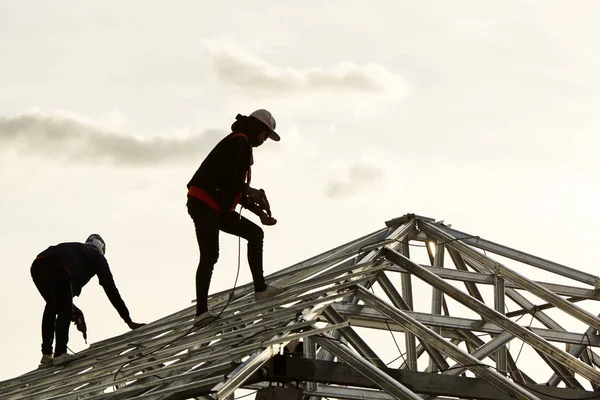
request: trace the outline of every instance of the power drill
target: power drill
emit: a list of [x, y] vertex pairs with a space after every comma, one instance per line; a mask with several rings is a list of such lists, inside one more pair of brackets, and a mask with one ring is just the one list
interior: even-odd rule
[[74, 322], [76, 326], [78, 331], [82, 332], [83, 337], [86, 344], [87, 344], [87, 327], [85, 321], [84, 316], [82, 311], [78, 309], [74, 309], [72, 316], [72, 322]]
[[262, 189], [260, 189], [261, 195], [261, 200], [259, 205], [266, 211], [268, 216], [271, 217], [272, 215], [269, 202], [268, 201], [265, 191]]

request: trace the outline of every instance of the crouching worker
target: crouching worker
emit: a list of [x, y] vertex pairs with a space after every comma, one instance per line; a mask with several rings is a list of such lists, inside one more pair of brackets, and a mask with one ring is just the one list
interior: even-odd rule
[[[105, 256], [105, 242], [98, 234], [91, 234], [85, 243], [74, 242], [57, 244], [48, 248], [38, 255], [31, 267], [31, 276], [38, 290], [46, 302], [42, 320], [42, 358], [40, 362], [40, 367], [65, 364], [79, 357], [67, 353], [67, 346], [69, 335], [69, 326], [71, 321], [75, 322], [79, 330], [85, 334], [86, 329], [82, 311], [73, 305], [73, 296], [79, 296], [83, 287], [96, 275], [110, 301], [124, 321], [128, 324], [129, 328], [134, 329], [144, 325], [132, 321], [129, 312], [116, 287]], [[53, 358], [53, 341], [55, 336], [56, 340]]]
[[264, 234], [261, 228], [235, 211], [238, 203], [257, 215], [263, 225], [274, 225], [277, 221], [272, 216], [265, 192], [250, 187], [250, 167], [253, 163], [252, 149], [261, 145], [268, 139], [279, 141], [280, 137], [275, 131], [275, 120], [269, 112], [261, 109], [254, 112], [248, 116], [238, 115], [232, 126], [232, 132], [220, 141], [204, 160], [188, 184], [187, 209], [194, 223], [200, 254], [200, 259], [196, 275], [196, 312], [195, 323], [207, 319], [214, 319], [216, 316], [209, 312], [207, 301], [212, 272], [219, 256], [219, 230], [248, 240], [247, 256], [253, 279], [256, 301], [280, 294], [283, 289], [265, 283], [263, 272], [263, 244]]

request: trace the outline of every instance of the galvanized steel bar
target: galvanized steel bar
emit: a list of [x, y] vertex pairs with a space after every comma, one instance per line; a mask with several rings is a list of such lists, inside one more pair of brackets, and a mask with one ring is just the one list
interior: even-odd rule
[[[417, 371], [417, 349], [415, 336], [411, 332], [406, 332], [405, 335], [406, 359], [406, 368], [413, 371]], [[412, 287], [412, 279], [410, 273], [400, 273], [401, 281], [401, 287], [402, 295], [405, 300], [409, 310], [414, 310]], [[410, 253], [409, 244], [406, 240], [398, 247], [398, 252], [408, 258], [410, 258]]]
[[[409, 315], [423, 324], [429, 326], [438, 326], [442, 328], [442, 333], [447, 334], [457, 329], [462, 330], [477, 331], [495, 335], [502, 333], [505, 329], [493, 322], [487, 322], [475, 319], [447, 316], [434, 316], [429, 314], [417, 312], [404, 311]], [[337, 303], [332, 303], [332, 307], [341, 315], [351, 317], [352, 324], [355, 326], [387, 330], [388, 325], [392, 330], [405, 331], [396, 324], [390, 322], [387, 326], [385, 322], [388, 319], [378, 311], [371, 307], [365, 306], [359, 306]], [[600, 347], [600, 336], [594, 334], [588, 335], [563, 331], [557, 331], [543, 328], [531, 327], [529, 329], [541, 337], [549, 341], [578, 345], [583, 342], [587, 343], [591, 346]]]
[[[551, 261], [517, 250], [459, 231], [443, 225], [435, 225], [438, 229], [449, 235], [473, 246], [508, 258], [534, 266], [559, 275], [591, 285], [597, 289], [600, 289], [600, 278], [596, 276]], [[426, 221], [422, 221], [423, 225], [429, 226], [433, 225]]]
[[434, 285], [441, 289], [448, 295], [479, 314], [483, 317], [494, 322], [532, 346], [544, 352], [552, 358], [563, 363], [568, 367], [595, 383], [600, 383], [600, 373], [594, 369], [585, 364], [566, 353], [561, 351], [548, 343], [541, 337], [529, 330], [515, 323], [496, 311], [490, 308], [431, 273], [422, 268], [418, 265], [391, 249], [384, 249], [386, 258], [408, 269], [415, 275], [429, 284]]
[[[451, 343], [445, 340], [439, 335], [417, 321], [411, 318], [404, 312], [391, 306], [363, 288], [359, 287], [357, 292], [357, 296], [370, 305], [381, 309], [388, 317], [412, 332], [419, 337], [437, 348], [441, 351], [454, 359], [464, 365], [470, 365], [469, 368], [473, 373], [489, 382], [505, 393], [513, 394], [517, 398], [525, 400], [538, 400], [538, 397], [510, 381], [495, 371], [487, 368], [478, 361], [478, 360]], [[482, 365], [482, 367], [478, 367], [473, 365]]]
[[325, 396], [329, 398], [353, 400], [393, 400], [396, 398], [385, 392], [377, 390], [353, 388], [319, 384], [318, 387], [318, 391], [306, 389], [304, 390], [304, 394], [313, 396], [317, 395]]
[[[304, 338], [303, 343], [303, 357], [306, 359], [316, 359], [316, 344], [310, 336]], [[313, 382], [304, 382], [307, 391], [314, 393], [318, 390], [317, 383]], [[318, 396], [311, 396], [308, 400], [317, 400], [321, 398]]]
[[[382, 368], [386, 367], [385, 363], [380, 358], [354, 330], [350, 326], [339, 330], [341, 334], [357, 351], [360, 355], [376, 366]], [[331, 307], [328, 307], [324, 309], [323, 313], [328, 320], [333, 324], [338, 324], [343, 322], [346, 320], [341, 316]]]
[[[579, 358], [586, 348], [586, 344], [580, 344], [585, 342], [583, 340], [579, 344], [572, 346], [568, 353], [577, 358]], [[560, 383], [561, 377], [555, 374], [548, 380], [547, 384], [550, 386], [556, 386]], [[587, 339], [587, 344], [591, 345], [590, 335], [596, 335], [596, 331], [593, 327], [588, 327], [584, 334]]]
[[[494, 309], [501, 314], [505, 314], [505, 280], [499, 276], [495, 276], [494, 295]], [[507, 348], [503, 346], [497, 349], [496, 360], [497, 368], [503, 372], [507, 370]]]
[[[442, 315], [442, 310], [443, 292], [432, 285], [432, 287], [431, 315]], [[438, 242], [435, 246], [433, 268], [444, 268], [444, 246]], [[432, 356], [429, 360], [428, 372], [434, 372], [444, 367], [436, 363], [434, 358]], [[432, 330], [439, 335], [441, 333], [441, 329], [438, 327], [431, 327]]]
[[[492, 270], [496, 270], [499, 274], [526, 289], [537, 296], [554, 305], [567, 313], [599, 331], [600, 331], [600, 318], [569, 302], [540, 285], [528, 279], [522, 275], [512, 270], [497, 262], [493, 262], [481, 254], [459, 241], [455, 240], [448, 243], [448, 246], [452, 247], [459, 251], [464, 253], [477, 260]], [[437, 225], [422, 221], [421, 226], [429, 233], [439, 240], [446, 241], [456, 239], [448, 234]], [[594, 284], [599, 287], [596, 276], [594, 278]]]
[[289, 334], [266, 341], [260, 344], [267, 346], [265, 350], [256, 353], [228, 375], [226, 380], [215, 386], [213, 390], [218, 393], [218, 398], [222, 398], [231, 394], [253, 373], [265, 362], [279, 352], [280, 349], [292, 340], [309, 336], [318, 337], [318, 335], [326, 332], [346, 327], [349, 325], [347, 321], [339, 324], [329, 326], [325, 328], [315, 328], [303, 333]]
[[[440, 270], [428, 265], [419, 264], [424, 268], [444, 279], [459, 281], [468, 284], [472, 283], [490, 285], [494, 285], [494, 278], [495, 274], [488, 272], [490, 268], [481, 268], [474, 272], [466, 270], [456, 270], [448, 268]], [[534, 282], [559, 295], [575, 297], [596, 300], [600, 300], [600, 290], [589, 289], [554, 283], [532, 280]], [[386, 266], [386, 270], [392, 272], [397, 272], [406, 275], [406, 271], [400, 266], [395, 265], [388, 262]], [[505, 283], [506, 288], [521, 288], [521, 286], [509, 281]], [[483, 302], [478, 296], [472, 293], [468, 288], [469, 294]], [[452, 254], [453, 249], [448, 249], [449, 253]]]
[[388, 393], [396, 399], [405, 400], [422, 400], [419, 396], [393, 378], [383, 372], [357, 354], [352, 352], [348, 347], [327, 337], [314, 336], [313, 339], [323, 347], [328, 349], [332, 353], [372, 381], [380, 388]]
[[[471, 356], [479, 360], [482, 360], [487, 357], [492, 353], [502, 347], [507, 343], [515, 336], [508, 332], [504, 332], [477, 349], [471, 353]], [[459, 376], [466, 368], [461, 368], [451, 367], [455, 368], [444, 372], [444, 374]], [[499, 371], [505, 372], [505, 370], [501, 370]]]

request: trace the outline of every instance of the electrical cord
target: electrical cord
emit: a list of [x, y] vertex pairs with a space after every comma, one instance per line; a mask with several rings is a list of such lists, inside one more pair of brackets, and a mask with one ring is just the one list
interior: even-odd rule
[[[158, 348], [146, 354], [142, 354], [133, 360], [126, 362], [120, 366], [113, 377], [113, 381], [116, 381], [118, 374], [126, 365], [139, 360], [167, 347], [172, 344], [194, 332], [198, 329], [208, 327], [212, 323], [218, 320], [221, 315], [229, 305], [233, 298], [239, 277], [241, 261], [241, 237], [238, 235], [238, 248], [237, 271], [235, 281], [228, 300], [224, 307], [221, 310], [214, 318], [205, 325], [198, 327], [204, 320], [197, 321], [193, 325], [186, 333], [177, 337]], [[243, 207], [241, 207], [239, 214], [239, 221], [241, 221]], [[113, 386], [113, 387], [116, 391], [117, 387]]]
[[[138, 357], [132, 361], [128, 361], [121, 366], [116, 372], [113, 381], [116, 380], [118, 374], [124, 366], [156, 352], [168, 346], [195, 331], [197, 326], [205, 320], [201, 320], [196, 323], [184, 334], [176, 338], [159, 348]], [[207, 327], [212, 323], [218, 319], [228, 306], [232, 300], [239, 276], [241, 260], [241, 237], [238, 237], [238, 263], [236, 276], [231, 294], [226, 304], [216, 316], [212, 320], [202, 327]], [[469, 367], [484, 367], [494, 369], [504, 376], [506, 373], [493, 366], [481, 363], [477, 364], [470, 364], [458, 366], [440, 370], [440, 372]], [[400, 354], [400, 355], [385, 365], [389, 365], [399, 359], [402, 358], [406, 365], [406, 360], [392, 332], [387, 320], [386, 324], [389, 331]], [[567, 398], [551, 395], [526, 386], [513, 378], [513, 381], [527, 389], [543, 395], [549, 397], [561, 400], [571, 400]], [[274, 328], [267, 328], [241, 340], [235, 347], [257, 335], [273, 329]], [[436, 244], [443, 245], [454, 241], [475, 238], [481, 238], [478, 236], [470, 236], [462, 238], [456, 238], [442, 242]], [[396, 242], [415, 247], [427, 247], [427, 245], [422, 245], [412, 244], [401, 240], [393, 239]], [[348, 347], [346, 343], [338, 339], [326, 336], [321, 334], [320, 336], [326, 339], [337, 341]], [[362, 253], [362, 247], [384, 242], [390, 239], [386, 239], [381, 241], [361, 246], [356, 254]], [[589, 400], [600, 399], [600, 395], [581, 398], [577, 400]], [[248, 394], [234, 398], [237, 400], [257, 393], [253, 392]], [[536, 311], [535, 306], [529, 326], [531, 327]], [[515, 362], [519, 359], [524, 343], [522, 343]], [[587, 333], [583, 335], [587, 338], [588, 343], [591, 347], [591, 341]], [[243, 206], [239, 214], [239, 219], [241, 220]], [[525, 314], [523, 314], [514, 322], [518, 322]], [[512, 377], [512, 373], [509, 370], [508, 374]], [[69, 350], [74, 353], [70, 348]]]
[[386, 366], [397, 360], [401, 357], [406, 365], [408, 365], [408, 364], [396, 340], [390, 327], [387, 318], [385, 321], [387, 327], [400, 354], [401, 355], [392, 361], [386, 364]]
[[[398, 350], [400, 354], [400, 356], [385, 364], [388, 366], [400, 358], [402, 358], [405, 364], [407, 364], [407, 362], [396, 340], [390, 327], [387, 318], [385, 321], [387, 328], [391, 335]], [[371, 285], [370, 289], [373, 294], [375, 294], [375, 292], [372, 285]]]
[[[451, 370], [472, 367], [483, 367], [490, 368], [495, 370], [502, 375], [506, 375], [507, 371], [502, 371], [497, 368], [493, 366], [481, 363], [474, 364], [469, 364], [457, 366], [439, 370], [439, 372], [443, 372]], [[556, 396], [540, 391], [534, 388], [529, 387], [524, 384], [517, 381], [512, 378], [512, 373], [508, 372], [513, 380], [513, 382], [523, 387], [524, 389], [532, 391], [550, 398], [554, 398], [560, 400], [573, 400], [573, 398]], [[600, 395], [594, 395], [596, 396], [582, 397], [577, 397], [577, 400], [591, 400], [600, 399]], [[320, 334], [320, 336], [326, 339], [339, 342], [350, 348], [347, 344], [338, 339], [330, 337]]]
[[[535, 317], [536, 311], [537, 311], [537, 307], [535, 307], [534, 306], [532, 315], [531, 320], [527, 328], [531, 328], [531, 326]], [[523, 341], [520, 348], [514, 363], [516, 365], [519, 358], [521, 354], [521, 352], [524, 346], [525, 342]]]
[[[407, 364], [407, 362], [396, 340], [390, 327], [388, 323], [388, 321], [386, 318], [385, 322], [388, 329], [400, 354], [401, 355], [397, 357], [391, 361], [385, 364], [388, 366], [399, 359], [402, 358], [405, 364]], [[376, 293], [375, 292], [373, 288], [373, 285], [369, 288], [374, 295]]]
[[[400, 353], [400, 355], [385, 365], [389, 365], [402, 357], [406, 365], [406, 361], [404, 355], [401, 351], [386, 320], [386, 324]], [[473, 364], [471, 365], [466, 365], [440, 370], [440, 372], [458, 368], [463, 368], [467, 366], [484, 366], [496, 369], [499, 373], [504, 374], [504, 372], [486, 364]], [[526, 389], [537, 392], [546, 396], [563, 400], [571, 400], [568, 398], [564, 398], [551, 395], [536, 390], [531, 388]], [[531, 328], [533, 321], [538, 310], [538, 306], [534, 306], [531, 311], [532, 313], [532, 317], [527, 329]], [[443, 242], [437, 244], [442, 245], [453, 241], [472, 238], [479, 238], [479, 236], [470, 236], [463, 238], [456, 238]], [[394, 241], [416, 247], [428, 247], [425, 245], [415, 245], [395, 239], [393, 239]], [[586, 352], [590, 351], [589, 347], [591, 347], [591, 341], [588, 334], [584, 332], [584, 337], [587, 338], [588, 343], [588, 347], [586, 347]], [[357, 255], [361, 253], [363, 247], [387, 241], [387, 239], [381, 241], [361, 246], [358, 251]], [[524, 342], [523, 341], [514, 363], [516, 364], [520, 356], [524, 346]], [[600, 396], [590, 396], [592, 397], [581, 398], [578, 400], [583, 400], [600, 399]], [[323, 336], [328, 339], [338, 341], [346, 346], [346, 343], [334, 338]], [[523, 314], [515, 320], [515, 323], [519, 321], [525, 314]], [[588, 356], [593, 361], [593, 353], [590, 357], [589, 353]], [[513, 381], [518, 384], [519, 384], [513, 377]], [[512, 378], [512, 374], [509, 370], [509, 373]], [[581, 343], [583, 345], [583, 337]], [[373, 291], [372, 287], [370, 291]]]
[[[587, 332], [584, 332], [583, 335], [584, 338], [586, 338], [588, 343], [588, 346], [585, 347], [585, 351], [587, 356], [590, 360], [590, 363], [593, 365], [595, 363], [594, 358], [594, 354], [592, 350], [591, 349], [592, 346], [590, 338]], [[583, 337], [581, 341], [580, 344], [584, 345], [583, 344]]]
[[[515, 380], [512, 376], [512, 372], [508, 370], [508, 373], [516, 384], [522, 385], [525, 389], [533, 391], [548, 397], [555, 398], [561, 400], [570, 400], [572, 399], [551, 395], [537, 390], [533, 388], [527, 387], [523, 384]], [[494, 369], [503, 375], [507, 373], [495, 367], [483, 363], [479, 364], [464, 365], [441, 370], [440, 372], [473, 366], [480, 366]], [[456, 238], [446, 241], [438, 243], [437, 245], [441, 245], [455, 241], [474, 238], [480, 238], [478, 235], [461, 238]], [[378, 242], [363, 245], [358, 250], [357, 255], [363, 252], [363, 247], [375, 245], [378, 243], [382, 243], [387, 241], [390, 239], [385, 239]], [[415, 247], [427, 247], [427, 245], [415, 245], [401, 240], [393, 239], [396, 242]], [[531, 328], [538, 307], [533, 307], [532, 312], [532, 318], [529, 324], [528, 328]], [[404, 359], [403, 353], [401, 352], [393, 334], [392, 335], [397, 347], [400, 352], [400, 356], [391, 361], [386, 366], [390, 364], [402, 357]], [[583, 398], [578, 398], [578, 400], [587, 400], [600, 399], [600, 395], [596, 396], [592, 396]], [[340, 342], [348, 347], [346, 343], [338, 339], [322, 335], [319, 335], [329, 340], [334, 340]], [[524, 345], [523, 342], [515, 360], [515, 365], [519, 358]], [[591, 346], [591, 341], [586, 332], [584, 335], [587, 339], [589, 346]], [[515, 322], [516, 323], [526, 314], [522, 314]], [[386, 324], [391, 334], [391, 331], [386, 319]], [[593, 356], [588, 355], [591, 358], [593, 363]], [[483, 249], [485, 255], [487, 256], [485, 249]], [[583, 337], [582, 339], [582, 345], [583, 343]]]

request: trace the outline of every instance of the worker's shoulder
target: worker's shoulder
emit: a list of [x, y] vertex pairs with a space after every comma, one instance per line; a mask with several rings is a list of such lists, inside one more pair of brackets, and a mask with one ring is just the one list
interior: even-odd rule
[[62, 243], [56, 246], [66, 252], [78, 257], [82, 257], [87, 260], [99, 264], [105, 264], [106, 260], [104, 256], [93, 246], [85, 243], [77, 242], [65, 242], [67, 243]]
[[84, 248], [86, 245], [84, 243], [80, 242], [65, 242], [57, 245], [57, 246], [61, 246], [67, 248]]
[[245, 146], [249, 145], [249, 140], [247, 134], [237, 132], [233, 132], [229, 134], [224, 138], [223, 138], [219, 144], [221, 146], [225, 146], [229, 147], [234, 146]]
[[106, 259], [104, 255], [98, 251], [98, 249], [91, 245], [85, 245], [85, 243], [83, 249], [82, 247], [82, 252], [84, 252], [88, 258], [92, 259], [93, 260], [97, 263], [106, 264], [108, 267], [107, 263], [108, 264]]
[[78, 242], [63, 242], [53, 245], [49, 246], [43, 253], [59, 253], [70, 252], [75, 250], [82, 249], [82, 246], [86, 246], [82, 243]]

